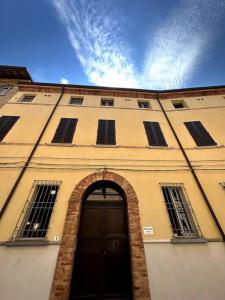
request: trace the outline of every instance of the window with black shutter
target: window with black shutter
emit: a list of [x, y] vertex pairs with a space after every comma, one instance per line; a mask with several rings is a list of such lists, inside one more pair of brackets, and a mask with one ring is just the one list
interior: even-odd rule
[[52, 143], [72, 143], [73, 138], [77, 123], [78, 119], [68, 118], [61, 118], [61, 119], [58, 126], [54, 136], [52, 140]]
[[149, 145], [152, 146], [168, 146], [163, 135], [162, 131], [158, 122], [153, 122], [146, 121], [142, 122], [144, 123], [145, 130]]
[[208, 132], [201, 123], [200, 121], [195, 121], [191, 122], [184, 122], [185, 125], [195, 142], [197, 146], [206, 146], [217, 145], [217, 144], [212, 138]]
[[97, 139], [96, 144], [101, 144], [114, 145], [116, 144], [115, 133], [115, 121], [113, 120], [99, 120], [98, 122], [98, 126]]
[[1, 117], [0, 118], [0, 141], [2, 141], [7, 134], [19, 118], [19, 116], [3, 116]]

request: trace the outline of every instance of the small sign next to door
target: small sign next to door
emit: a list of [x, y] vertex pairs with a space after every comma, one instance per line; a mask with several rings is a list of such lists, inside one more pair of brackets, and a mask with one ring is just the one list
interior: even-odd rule
[[143, 228], [144, 234], [145, 235], [153, 235], [154, 234], [153, 229], [153, 227], [149, 226]]

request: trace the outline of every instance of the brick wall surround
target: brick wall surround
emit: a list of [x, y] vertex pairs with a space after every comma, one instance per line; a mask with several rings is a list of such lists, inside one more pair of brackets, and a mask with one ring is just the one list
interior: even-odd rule
[[106, 171], [102, 171], [87, 176], [76, 186], [69, 200], [67, 212], [62, 239], [57, 260], [55, 272], [49, 299], [51, 300], [55, 299], [64, 300], [68, 299], [69, 294], [70, 280], [71, 280], [76, 247], [76, 239], [78, 231], [81, 207], [81, 202], [84, 196], [86, 189], [93, 183], [100, 180], [108, 180], [117, 183], [123, 190], [126, 196], [128, 213], [128, 221], [131, 251], [131, 267], [133, 283], [133, 294], [135, 300], [150, 300], [150, 295], [148, 279], [141, 228], [139, 212], [138, 201], [135, 191], [126, 179], [117, 174]]

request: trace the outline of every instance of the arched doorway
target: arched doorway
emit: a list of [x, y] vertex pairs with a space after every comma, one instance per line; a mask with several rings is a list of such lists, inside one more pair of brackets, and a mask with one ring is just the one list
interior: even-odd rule
[[104, 180], [113, 182], [120, 186], [126, 198], [130, 245], [132, 272], [132, 282], [133, 298], [136, 300], [149, 300], [150, 298], [148, 278], [146, 266], [143, 241], [142, 237], [141, 228], [137, 195], [131, 185], [125, 178], [118, 174], [104, 170], [103, 171], [90, 174], [81, 180], [75, 187], [69, 199], [66, 217], [61, 241], [51, 290], [49, 298], [51, 300], [59, 299], [66, 300], [69, 298], [70, 287], [74, 263], [74, 259], [76, 252], [78, 229], [81, 213], [81, 204], [89, 187], [94, 183], [98, 181]]
[[130, 258], [130, 249], [128, 231], [127, 214], [126, 201], [122, 190], [117, 184], [110, 181], [103, 180], [93, 183], [88, 189], [83, 199], [78, 235], [77, 246], [70, 291], [70, 300], [77, 299], [132, 299], [131, 269]]

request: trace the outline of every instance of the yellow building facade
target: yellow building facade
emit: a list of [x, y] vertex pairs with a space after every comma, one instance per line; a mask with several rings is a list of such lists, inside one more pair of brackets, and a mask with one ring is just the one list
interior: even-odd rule
[[[223, 263], [225, 256], [225, 134], [225, 86], [159, 91], [38, 83], [33, 83], [28, 73], [26, 79], [14, 74], [17, 78], [1, 75], [0, 86], [15, 83], [14, 92], [5, 90], [0, 110], [0, 217], [0, 237], [1, 299], [150, 299], [157, 300], [172, 299], [221, 300], [225, 298], [225, 274]], [[123, 282], [120, 287], [117, 278]], [[91, 249], [96, 252], [87, 253]]]

